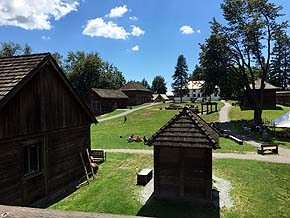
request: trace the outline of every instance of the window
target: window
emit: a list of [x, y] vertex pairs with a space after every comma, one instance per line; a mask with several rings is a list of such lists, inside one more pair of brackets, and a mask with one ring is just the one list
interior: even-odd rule
[[196, 94], [193, 94], [193, 97], [196, 97]]
[[24, 148], [24, 175], [27, 175], [41, 170], [41, 147], [40, 143], [33, 143], [35, 144], [26, 145]]

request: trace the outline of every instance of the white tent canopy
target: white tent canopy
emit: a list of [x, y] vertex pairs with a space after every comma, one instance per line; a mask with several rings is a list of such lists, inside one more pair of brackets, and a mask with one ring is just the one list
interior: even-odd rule
[[285, 113], [279, 117], [274, 119], [271, 121], [272, 125], [275, 125], [275, 127], [288, 128], [290, 128], [290, 111], [289, 111]]

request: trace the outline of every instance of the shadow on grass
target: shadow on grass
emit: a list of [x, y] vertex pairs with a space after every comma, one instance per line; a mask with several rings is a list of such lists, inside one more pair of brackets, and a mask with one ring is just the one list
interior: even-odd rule
[[174, 218], [178, 217], [187, 218], [194, 218], [192, 217], [201, 218], [220, 218], [219, 199], [219, 192], [213, 189], [213, 201], [196, 201], [192, 202], [186, 201], [161, 200], [157, 199], [152, 195], [143, 207], [138, 211], [137, 216], [159, 217]]

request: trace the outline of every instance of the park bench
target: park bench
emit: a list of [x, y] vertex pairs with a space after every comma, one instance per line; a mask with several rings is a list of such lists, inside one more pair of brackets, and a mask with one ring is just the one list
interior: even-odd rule
[[257, 151], [259, 155], [260, 154], [265, 155], [263, 154], [267, 151], [270, 151], [274, 154], [278, 154], [278, 145], [276, 144], [261, 144], [261, 149], [260, 147]]
[[104, 150], [96, 149], [91, 149], [91, 155], [94, 161], [99, 161], [99, 160], [103, 162], [106, 160], [106, 152]]
[[152, 178], [152, 173], [153, 175], [152, 171], [154, 170], [146, 168], [144, 169], [143, 169], [137, 173], [137, 185], [141, 185], [145, 186]]
[[232, 135], [229, 135], [229, 138], [240, 145], [243, 145], [243, 140], [240, 139]]

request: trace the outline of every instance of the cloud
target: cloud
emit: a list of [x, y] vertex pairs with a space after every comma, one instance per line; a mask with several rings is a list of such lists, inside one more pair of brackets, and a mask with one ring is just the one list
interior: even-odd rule
[[52, 39], [48, 36], [42, 35], [41, 38], [43, 40], [49, 40]]
[[132, 16], [128, 18], [133, 21], [137, 21], [139, 19], [135, 16]]
[[79, 4], [77, 0], [28, 0], [30, 1], [20, 0], [16, 1], [10, 0], [0, 0], [0, 26], [4, 26], [6, 25], [11, 26], [15, 26], [23, 28], [27, 30], [39, 29], [42, 30], [44, 29], [47, 30], [51, 29], [50, 19], [53, 18], [57, 20], [73, 11], [76, 11]]
[[114, 9], [111, 9], [110, 13], [107, 15], [106, 16], [111, 18], [122, 17], [128, 10], [127, 5], [123, 5], [123, 6], [112, 8]]
[[181, 27], [180, 30], [182, 34], [184, 34], [189, 35], [194, 33], [193, 29], [189, 26], [185, 25]]
[[144, 35], [145, 31], [141, 29], [141, 28], [134, 25], [130, 26], [134, 29], [132, 29], [131, 35], [135, 36], [139, 37], [137, 36]]
[[133, 51], [139, 51], [140, 49], [138, 45], [136, 45], [130, 49]]
[[127, 39], [129, 34], [131, 33], [127, 33], [125, 29], [123, 27], [119, 26], [111, 21], [106, 22], [101, 18], [97, 18], [95, 19], [89, 20], [83, 31], [83, 34], [86, 35], [93, 37], [95, 36], [100, 37], [115, 39]]
[[201, 29], [200, 31], [199, 29], [195, 32], [200, 33], [201, 33]]

